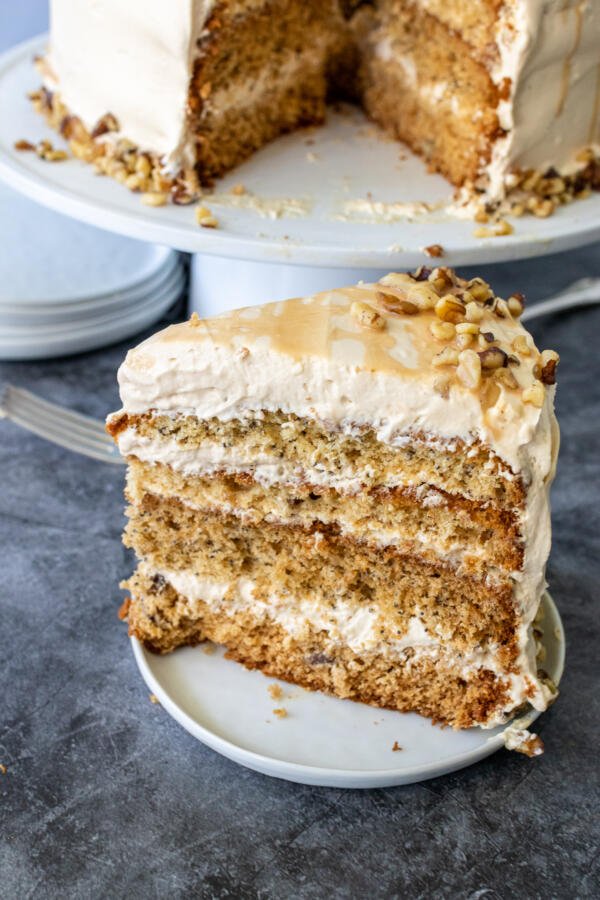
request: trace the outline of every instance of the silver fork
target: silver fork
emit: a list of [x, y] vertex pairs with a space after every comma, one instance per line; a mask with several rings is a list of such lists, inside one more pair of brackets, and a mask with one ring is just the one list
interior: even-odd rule
[[121, 464], [125, 462], [113, 441], [104, 429], [104, 424], [93, 418], [69, 410], [38, 397], [27, 390], [7, 384], [0, 391], [0, 417], [5, 417], [24, 428], [49, 441], [73, 451], [107, 463]]
[[[7, 384], [0, 391], [0, 418], [5, 417], [39, 436], [75, 452], [112, 464], [125, 464], [116, 446], [105, 430], [102, 423], [90, 417], [69, 410], [40, 398], [26, 390]], [[583, 305], [588, 305], [600, 302], [600, 279], [586, 278], [576, 282], [558, 295], [527, 308], [521, 318], [526, 321], [546, 315]]]

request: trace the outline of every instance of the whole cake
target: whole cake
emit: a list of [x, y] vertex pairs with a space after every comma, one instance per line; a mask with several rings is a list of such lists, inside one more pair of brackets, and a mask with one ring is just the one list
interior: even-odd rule
[[209, 184], [280, 133], [324, 120], [326, 99], [333, 96], [357, 100], [372, 119], [425, 158], [432, 167], [492, 208], [510, 192], [531, 199], [528, 208], [544, 216], [558, 204], [600, 184], [597, 147], [600, 142], [600, 5], [594, 0], [287, 0], [97, 0], [51, 0], [50, 54], [42, 61], [45, 89], [34, 96], [38, 106], [72, 143], [73, 152], [137, 190], [170, 193], [177, 203], [189, 202], [200, 184]]
[[498, 298], [481, 278], [465, 281], [447, 268], [388, 275], [378, 283], [347, 288], [171, 326], [130, 351], [118, 374], [123, 408], [109, 417], [108, 428], [128, 462], [126, 543], [140, 558], [125, 606], [131, 634], [159, 653], [209, 639], [226, 645], [231, 659], [306, 687], [396, 710], [412, 710], [456, 727], [497, 725], [526, 703], [543, 710], [554, 690], [538, 667], [536, 618], [545, 586], [544, 569], [550, 546], [549, 490], [559, 443], [553, 405], [557, 353], [538, 350], [519, 321], [523, 297]]

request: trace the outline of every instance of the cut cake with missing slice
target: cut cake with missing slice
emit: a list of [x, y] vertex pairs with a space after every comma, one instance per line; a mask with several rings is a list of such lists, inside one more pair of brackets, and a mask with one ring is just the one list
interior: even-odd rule
[[559, 443], [553, 406], [556, 353], [539, 351], [519, 321], [522, 297], [498, 298], [481, 278], [465, 281], [447, 268], [387, 275], [378, 283], [337, 290], [171, 326], [130, 351], [119, 373], [123, 409], [109, 417], [108, 428], [128, 462], [126, 545], [135, 549], [140, 564], [129, 582], [128, 628], [146, 647], [161, 653], [209, 639], [226, 645], [230, 659], [303, 686], [382, 707], [415, 711], [458, 728], [502, 723], [527, 702], [543, 710], [555, 691], [538, 667], [535, 620], [545, 586], [544, 569], [550, 546], [549, 490]]

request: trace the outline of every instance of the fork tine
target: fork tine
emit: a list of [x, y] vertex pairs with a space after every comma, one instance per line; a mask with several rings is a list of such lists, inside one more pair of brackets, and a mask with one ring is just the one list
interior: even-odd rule
[[79, 443], [77, 438], [73, 439], [61, 429], [55, 430], [37, 424], [16, 414], [11, 413], [10, 418], [15, 423], [38, 436], [69, 450], [109, 463], [118, 464], [123, 464], [124, 460], [120, 456], [116, 448], [112, 448], [108, 445]]
[[38, 420], [43, 424], [59, 425], [66, 429], [72, 436], [78, 436], [86, 440], [92, 440], [108, 446], [112, 446], [112, 440], [102, 429], [90, 427], [85, 419], [75, 418], [64, 415], [62, 410], [57, 407], [52, 408], [47, 405], [36, 404], [33, 399], [20, 397], [16, 403], [11, 403], [8, 409], [13, 412], [19, 414], [28, 419]]
[[108, 438], [104, 429], [104, 424], [89, 416], [69, 410], [56, 404], [47, 401], [24, 389], [8, 386], [5, 397], [7, 403], [16, 403], [20, 406], [23, 403], [28, 403], [36, 407], [62, 419], [71, 421], [73, 424], [83, 426]]

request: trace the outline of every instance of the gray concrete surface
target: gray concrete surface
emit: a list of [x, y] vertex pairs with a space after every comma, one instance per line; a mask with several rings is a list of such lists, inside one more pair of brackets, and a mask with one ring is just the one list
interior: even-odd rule
[[[115, 616], [122, 596], [117, 583], [130, 572], [131, 560], [121, 545], [123, 471], [63, 451], [5, 422], [0, 422], [0, 652], [2, 679], [0, 762], [8, 768], [0, 778], [0, 896], [10, 898], [190, 897], [247, 898], [395, 897], [534, 898], [600, 897], [598, 858], [598, 591], [600, 512], [600, 311], [597, 307], [531, 323], [538, 343], [561, 352], [558, 410], [564, 440], [553, 498], [554, 543], [549, 569], [550, 587], [564, 619], [568, 643], [567, 669], [558, 702], [539, 722], [547, 753], [536, 761], [503, 751], [469, 770], [406, 788], [354, 792], [304, 787], [264, 777], [236, 766], [195, 741], [150, 699], [133, 661], [124, 627]], [[127, 347], [122, 346], [54, 362], [0, 364], [0, 377], [78, 410], [101, 417], [118, 405], [115, 372]], [[500, 292], [523, 287], [533, 299], [600, 268], [599, 247], [564, 256], [490, 271], [488, 276]]]
[[[598, 849], [599, 669], [598, 587], [600, 536], [600, 308], [531, 323], [538, 343], [561, 352], [558, 410], [564, 439], [553, 499], [554, 543], [549, 569], [550, 587], [564, 619], [568, 644], [567, 668], [558, 702], [539, 722], [547, 753], [535, 761], [503, 751], [468, 770], [422, 784], [395, 789], [350, 792], [304, 787], [266, 778], [232, 764], [195, 741], [149, 699], [116, 614], [121, 597], [117, 582], [129, 573], [132, 563], [119, 541], [123, 522], [122, 472], [53, 447], [7, 423], [0, 421], [0, 762], [8, 769], [0, 778], [0, 898], [30, 898], [303, 898], [540, 898], [600, 898]], [[100, 417], [117, 405], [115, 371], [127, 347], [121, 345], [97, 353], [46, 363], [0, 365], [0, 376], [71, 407]], [[499, 293], [521, 288], [534, 300], [581, 276], [600, 274], [600, 246], [572, 254], [487, 272]], [[45, 28], [45, 0], [0, 1], [0, 50]]]

